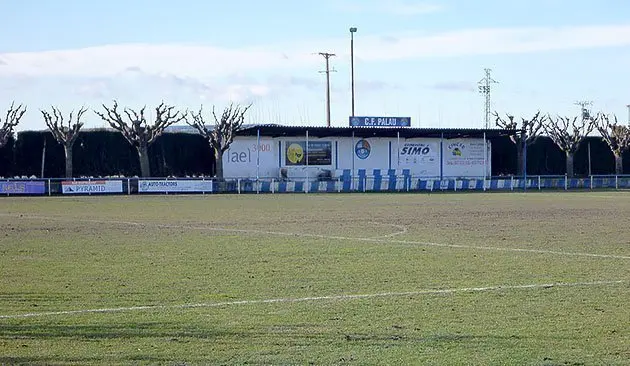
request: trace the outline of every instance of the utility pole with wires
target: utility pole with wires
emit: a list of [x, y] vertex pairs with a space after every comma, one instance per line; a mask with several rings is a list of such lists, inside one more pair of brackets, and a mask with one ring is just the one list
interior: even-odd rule
[[488, 68], [484, 69], [485, 73], [485, 77], [478, 82], [479, 86], [479, 91], [485, 98], [485, 128], [488, 129], [490, 125], [491, 107], [491, 84], [498, 84], [498, 82], [491, 77], [491, 69]]
[[327, 127], [331, 127], [331, 118], [330, 97], [330, 72], [334, 72], [337, 70], [331, 70], [329, 66], [329, 61], [330, 57], [337, 56], [333, 53], [321, 52], [317, 53], [325, 58], [325, 64], [326, 68], [324, 71], [320, 71], [320, 73], [326, 73], [326, 107], [327, 123]]
[[591, 101], [581, 100], [583, 101], [576, 101], [574, 104], [581, 107], [581, 116], [582, 120], [587, 120], [591, 118], [591, 114], [590, 109], [587, 108], [587, 106], [592, 106], [593, 102]]

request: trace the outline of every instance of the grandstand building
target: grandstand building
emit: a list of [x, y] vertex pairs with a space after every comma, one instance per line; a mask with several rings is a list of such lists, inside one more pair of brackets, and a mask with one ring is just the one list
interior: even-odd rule
[[445, 129], [398, 127], [319, 127], [264, 125], [250, 125], [240, 131], [223, 158], [224, 178], [274, 178], [283, 179], [304, 178], [324, 180], [366, 176], [407, 176], [433, 178], [483, 178], [491, 175], [491, 158], [492, 140], [516, 132], [511, 130], [489, 129]]

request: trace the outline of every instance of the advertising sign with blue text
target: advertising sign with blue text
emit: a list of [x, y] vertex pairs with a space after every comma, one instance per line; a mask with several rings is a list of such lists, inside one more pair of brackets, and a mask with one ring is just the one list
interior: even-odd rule
[[0, 194], [27, 194], [40, 195], [45, 193], [45, 181], [12, 181], [10, 182], [0, 182]]

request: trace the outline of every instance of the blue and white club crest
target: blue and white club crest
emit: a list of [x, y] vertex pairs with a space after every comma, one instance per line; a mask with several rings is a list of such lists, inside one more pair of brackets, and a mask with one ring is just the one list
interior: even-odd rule
[[355, 152], [357, 157], [362, 160], [368, 158], [371, 152], [371, 147], [368, 141], [364, 139], [361, 139], [356, 143], [355, 148]]

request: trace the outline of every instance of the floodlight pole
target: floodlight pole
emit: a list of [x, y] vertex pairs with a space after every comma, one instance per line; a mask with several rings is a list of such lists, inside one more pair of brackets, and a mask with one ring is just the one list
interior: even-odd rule
[[522, 136], [521, 141], [523, 144], [523, 171], [524, 187], [524, 191], [527, 191], [527, 132], [525, 128], [523, 126], [522, 132]]
[[353, 35], [357, 32], [357, 28], [352, 26], [349, 30], [351, 39], [350, 40], [350, 45], [351, 67], [351, 116], [354, 117], [355, 115], [355, 92], [354, 69], [354, 39]]

